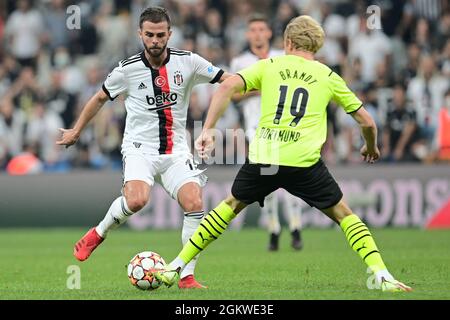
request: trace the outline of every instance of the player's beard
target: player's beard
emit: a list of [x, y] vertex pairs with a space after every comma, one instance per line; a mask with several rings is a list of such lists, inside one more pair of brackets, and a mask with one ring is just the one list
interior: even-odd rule
[[167, 47], [167, 43], [161, 48], [151, 47], [147, 47], [145, 43], [143, 41], [143, 45], [146, 51], [151, 57], [156, 58], [160, 57], [166, 49]]

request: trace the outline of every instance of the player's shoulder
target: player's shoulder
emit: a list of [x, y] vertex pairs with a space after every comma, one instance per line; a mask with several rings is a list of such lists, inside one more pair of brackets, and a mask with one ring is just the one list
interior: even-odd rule
[[119, 63], [119, 67], [121, 68], [125, 68], [129, 69], [131, 67], [129, 66], [135, 65], [140, 62], [142, 62], [142, 56], [141, 58], [142, 52], [140, 52], [138, 53], [133, 55], [127, 58], [120, 61]]
[[177, 48], [171, 47], [170, 46], [169, 51], [170, 55], [173, 56], [178, 56], [182, 57], [184, 56], [188, 56], [188, 57], [193, 55], [193, 52], [186, 50], [182, 50]]
[[196, 59], [198, 59], [198, 55], [193, 52], [172, 47], [171, 46], [168, 50], [169, 56], [169, 60], [168, 64], [173, 65], [171, 66], [175, 65], [179, 68], [191, 68], [195, 63]]
[[316, 60], [311, 61], [311, 62], [315, 69], [325, 76], [330, 77], [334, 72], [330, 67], [323, 63], [317, 60]]

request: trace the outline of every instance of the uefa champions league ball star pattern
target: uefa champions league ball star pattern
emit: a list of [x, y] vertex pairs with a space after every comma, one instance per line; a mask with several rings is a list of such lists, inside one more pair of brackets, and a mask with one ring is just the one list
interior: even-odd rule
[[150, 251], [146, 251], [137, 254], [131, 259], [128, 265], [127, 269], [128, 277], [133, 285], [138, 288], [142, 290], [154, 290], [159, 288], [163, 283], [156, 279], [153, 274], [154, 270], [160, 269], [164, 269], [166, 264], [163, 258], [157, 253]]

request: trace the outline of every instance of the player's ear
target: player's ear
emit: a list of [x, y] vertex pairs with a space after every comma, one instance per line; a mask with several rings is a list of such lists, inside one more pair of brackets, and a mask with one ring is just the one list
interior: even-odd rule
[[284, 41], [284, 47], [286, 52], [288, 52], [292, 51], [292, 41], [288, 38], [286, 37]]
[[143, 40], [142, 37], [142, 32], [140, 28], [138, 29], [137, 30], [138, 34], [140, 39]]

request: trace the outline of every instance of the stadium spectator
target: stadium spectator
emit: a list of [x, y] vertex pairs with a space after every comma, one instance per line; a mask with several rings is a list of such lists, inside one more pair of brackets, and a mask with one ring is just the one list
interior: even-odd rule
[[432, 56], [423, 56], [421, 59], [418, 75], [410, 81], [407, 91], [407, 96], [413, 103], [413, 108], [417, 116], [417, 123], [420, 129], [420, 144], [423, 146], [417, 154], [420, 159], [425, 159], [430, 152], [435, 135], [438, 121], [438, 114], [443, 102], [444, 95], [449, 85], [449, 80], [442, 77], [436, 69], [434, 60]]
[[366, 82], [374, 82], [376, 78], [376, 67], [381, 61], [389, 59], [391, 52], [391, 43], [388, 37], [384, 34], [382, 30], [372, 30], [367, 27], [367, 22], [365, 18], [360, 18], [359, 33], [353, 38], [349, 40], [349, 58], [351, 59], [360, 58], [362, 65], [362, 79]]
[[[423, 158], [431, 159], [436, 149], [436, 137], [439, 115], [450, 76], [450, 4], [444, 0], [430, 0], [378, 1], [381, 17], [381, 30], [367, 30], [368, 1], [256, 0], [243, 1], [235, 0], [133, 0], [121, 1], [53, 0], [39, 1], [25, 0], [13, 1], [0, 1], [0, 96], [11, 102], [14, 111], [21, 110], [24, 126], [28, 126], [36, 100], [46, 99], [45, 110], [56, 109], [66, 125], [73, 120], [73, 114], [89, 92], [98, 90], [99, 82], [84, 78], [91, 72], [98, 74], [94, 78], [103, 79], [108, 71], [124, 57], [143, 49], [136, 36], [138, 16], [143, 9], [150, 5], [161, 5], [173, 12], [173, 35], [168, 45], [191, 51], [196, 51], [225, 70], [229, 70], [230, 61], [246, 49], [245, 28], [249, 13], [259, 12], [270, 17], [275, 31], [272, 47], [281, 47], [282, 31], [291, 18], [299, 12], [310, 15], [322, 22], [328, 36], [324, 46], [318, 55], [320, 61], [331, 66], [343, 75], [353, 91], [366, 94], [367, 100], [375, 109], [380, 122], [384, 129], [394, 83], [401, 83], [408, 88], [407, 95], [416, 113], [417, 123], [425, 137], [419, 147]], [[104, 118], [86, 131], [79, 148], [84, 151], [64, 150], [63, 157], [71, 161], [74, 167], [104, 168], [117, 161], [115, 147], [124, 117], [123, 102], [117, 100], [105, 109]], [[324, 151], [326, 159], [330, 159], [330, 152], [336, 152], [336, 162], [346, 159], [350, 141], [343, 138], [346, 127], [332, 111], [332, 104], [328, 117], [333, 124], [329, 142]], [[78, 5], [81, 13], [81, 29], [70, 30], [66, 27], [67, 5]], [[201, 106], [208, 105], [211, 94], [200, 91], [198, 97]], [[434, 70], [428, 78], [424, 77], [423, 68]], [[91, 61], [95, 61], [96, 71], [91, 71]], [[243, 127], [242, 119], [236, 126]], [[19, 151], [23, 151], [23, 146], [18, 144]], [[0, 115], [0, 122], [5, 121]]]
[[26, 130], [25, 134], [26, 140], [26, 144], [35, 148], [36, 153], [43, 162], [48, 171], [65, 171], [69, 166], [62, 160], [62, 149], [55, 144], [59, 137], [59, 128], [63, 127], [63, 121], [59, 115], [54, 111], [46, 107], [43, 101], [38, 100], [34, 104]]
[[12, 99], [15, 108], [22, 110], [26, 114], [27, 120], [32, 112], [33, 105], [36, 101], [42, 98], [43, 91], [41, 87], [40, 87], [36, 78], [35, 73], [31, 67], [26, 67], [22, 69], [18, 78], [14, 83], [6, 94], [9, 99]]
[[438, 130], [437, 147], [437, 158], [440, 160], [450, 161], [450, 89], [448, 89], [445, 96], [444, 104], [440, 111], [439, 116]]
[[66, 26], [66, 8], [64, 0], [51, 0], [47, 7], [43, 7], [43, 18], [45, 29], [44, 33], [43, 38], [47, 45], [51, 54], [57, 47], [68, 47], [70, 39], [68, 30]]
[[51, 86], [48, 93], [46, 105], [53, 111], [57, 113], [61, 117], [63, 121], [64, 127], [70, 126], [73, 122], [75, 118], [75, 111], [77, 100], [77, 96], [73, 94], [66, 92], [62, 86], [63, 84], [63, 73], [59, 70], [53, 70], [51, 77]]
[[6, 24], [5, 33], [9, 48], [12, 54], [22, 66], [30, 66], [35, 67], [38, 54], [41, 46], [41, 42], [43, 39], [44, 25], [41, 13], [31, 6], [30, 0], [19, 0], [17, 3], [17, 9], [9, 17]]
[[24, 140], [24, 133], [26, 121], [24, 113], [19, 109], [15, 109], [11, 100], [6, 97], [0, 100], [0, 168], [4, 169], [8, 161], [13, 157], [21, 153], [22, 151]]
[[417, 134], [416, 113], [408, 104], [406, 99], [405, 88], [402, 84], [396, 84], [393, 91], [393, 98], [389, 105], [389, 109], [383, 133], [382, 146], [383, 144], [382, 154], [385, 160], [390, 161], [410, 161], [415, 159], [412, 150]]

